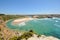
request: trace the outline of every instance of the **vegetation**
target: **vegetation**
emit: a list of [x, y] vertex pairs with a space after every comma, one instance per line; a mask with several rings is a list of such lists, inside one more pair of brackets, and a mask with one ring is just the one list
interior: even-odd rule
[[1, 27], [0, 30], [1, 32]]
[[2, 20], [5, 21], [9, 20], [10, 19], [15, 19], [20, 18], [24, 18], [25, 16], [13, 15], [1, 15], [0, 17], [2, 17]]
[[8, 39], [11, 40], [19, 40], [26, 39], [26, 40], [32, 36], [33, 36], [33, 31], [31, 29], [29, 32], [25, 32], [25, 33], [18, 37], [14, 36], [15, 37]]
[[9, 39], [10, 40], [17, 40], [17, 36], [15, 36]]
[[0, 16], [4, 15], [6, 14], [0, 14]]
[[2, 38], [0, 38], [0, 40], [2, 40]]
[[2, 35], [0, 32], [0, 40], [3, 40]]

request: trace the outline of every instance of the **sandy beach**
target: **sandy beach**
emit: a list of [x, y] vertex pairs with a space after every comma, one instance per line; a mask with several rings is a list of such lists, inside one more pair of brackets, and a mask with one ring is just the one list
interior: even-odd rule
[[33, 18], [23, 18], [21, 19], [16, 19], [11, 23], [14, 24], [18, 24], [24, 22], [31, 20], [33, 20]]

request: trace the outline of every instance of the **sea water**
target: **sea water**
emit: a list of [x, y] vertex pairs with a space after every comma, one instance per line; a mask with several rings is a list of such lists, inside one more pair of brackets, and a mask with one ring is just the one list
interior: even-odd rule
[[16, 29], [22, 31], [26, 31], [33, 30], [36, 34], [40, 35], [53, 36], [59, 38], [60, 38], [60, 18], [41, 18], [43, 19], [38, 19], [30, 20], [26, 22], [20, 23], [16, 25], [12, 25], [13, 20], [8, 21], [6, 24], [8, 28], [12, 29]]

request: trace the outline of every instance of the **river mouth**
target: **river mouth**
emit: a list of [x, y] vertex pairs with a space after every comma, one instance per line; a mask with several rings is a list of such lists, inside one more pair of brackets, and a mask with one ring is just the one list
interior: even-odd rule
[[33, 30], [36, 34], [41, 35], [53, 36], [59, 38], [60, 38], [60, 18], [40, 18], [42, 19], [37, 19], [26, 21], [28, 22], [24, 22], [14, 25], [12, 25], [13, 20], [10, 20], [6, 23], [7, 27], [14, 30], [25, 31]]

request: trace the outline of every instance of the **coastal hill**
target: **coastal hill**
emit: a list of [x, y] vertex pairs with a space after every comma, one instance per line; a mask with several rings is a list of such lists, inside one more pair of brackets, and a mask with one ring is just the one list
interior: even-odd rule
[[13, 14], [8, 15], [4, 14], [0, 14], [0, 16], [20, 16], [31, 17], [43, 18], [49, 18], [56, 17], [60, 18], [60, 14], [36, 14], [24, 15], [25, 14], [21, 15], [16, 14], [18, 15], [11, 15]]

